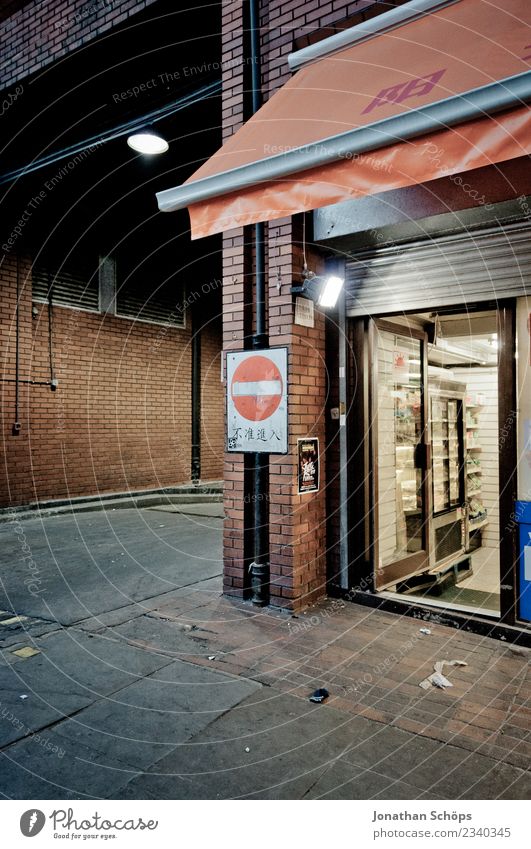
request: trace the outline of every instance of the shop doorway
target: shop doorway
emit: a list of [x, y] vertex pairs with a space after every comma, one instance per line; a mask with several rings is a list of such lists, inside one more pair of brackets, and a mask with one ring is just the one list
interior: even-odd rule
[[371, 321], [369, 340], [372, 367], [371, 396], [374, 586], [379, 593], [420, 599], [431, 605], [491, 615], [500, 615], [498, 364], [498, 311], [493, 309], [474, 313], [453, 311], [422, 313]]

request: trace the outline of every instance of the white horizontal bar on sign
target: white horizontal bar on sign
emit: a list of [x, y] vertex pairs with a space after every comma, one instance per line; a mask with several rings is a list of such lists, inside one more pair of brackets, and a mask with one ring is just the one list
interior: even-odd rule
[[280, 381], [276, 380], [260, 380], [256, 381], [247, 381], [237, 382], [233, 384], [232, 391], [232, 396], [268, 396], [281, 395], [282, 391], [282, 386]]

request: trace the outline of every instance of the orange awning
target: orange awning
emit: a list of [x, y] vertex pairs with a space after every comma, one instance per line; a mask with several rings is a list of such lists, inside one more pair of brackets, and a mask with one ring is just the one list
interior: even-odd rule
[[159, 207], [166, 211], [189, 206], [193, 239], [262, 220], [271, 220], [341, 201], [434, 179], [513, 158], [531, 152], [531, 115], [525, 103], [531, 98], [531, 3], [527, 0], [506, 0], [497, 7], [489, 0], [460, 0], [439, 10], [325, 56], [299, 71], [182, 186], [158, 193]]

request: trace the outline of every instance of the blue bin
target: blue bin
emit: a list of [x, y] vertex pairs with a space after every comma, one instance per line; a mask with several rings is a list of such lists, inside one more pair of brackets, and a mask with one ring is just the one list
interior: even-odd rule
[[515, 507], [515, 518], [519, 525], [519, 588], [518, 611], [519, 619], [527, 621], [531, 621], [531, 502], [517, 501]]

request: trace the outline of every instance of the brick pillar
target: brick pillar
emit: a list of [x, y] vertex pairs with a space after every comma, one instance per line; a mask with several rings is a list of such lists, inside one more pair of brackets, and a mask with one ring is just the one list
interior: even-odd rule
[[[224, 555], [224, 591], [230, 595], [243, 596], [245, 583], [244, 529], [244, 455], [232, 454], [225, 454], [224, 471], [224, 508], [225, 512], [223, 549]], [[244, 349], [246, 317], [247, 313], [245, 299], [246, 284], [245, 265], [244, 232], [240, 231], [232, 231], [231, 237], [225, 237], [223, 247], [223, 351]], [[226, 357], [223, 364], [226, 371]]]
[[[224, 505], [225, 515], [223, 537], [224, 579], [223, 584], [225, 593], [242, 597], [246, 585], [244, 539], [244, 456], [239, 454], [224, 454]], [[245, 235], [243, 228], [233, 231], [223, 239], [223, 338], [224, 368], [226, 368], [225, 351], [243, 349], [248, 320], [248, 308], [245, 297], [247, 289]], [[222, 111], [222, 132], [224, 141], [242, 125], [244, 117], [243, 111], [244, 72], [242, 35], [243, 27], [243, 4], [236, 2], [224, 2], [222, 14], [222, 49], [224, 61], [222, 71], [223, 100]]]
[[[325, 423], [324, 408], [326, 388], [324, 317], [316, 312], [315, 328], [305, 328], [293, 324], [293, 298], [290, 291], [293, 279], [299, 279], [302, 266], [300, 242], [299, 221], [289, 218], [266, 225], [268, 297], [268, 329], [270, 346], [288, 346], [289, 382], [289, 454], [271, 457], [269, 502], [270, 516], [271, 604], [290, 609], [299, 609], [325, 593], [326, 566], [325, 487]], [[308, 4], [308, 0], [290, 0], [289, 4], [265, 1], [261, 3], [262, 77], [264, 100], [268, 98], [290, 75], [286, 57], [292, 47], [294, 29], [306, 24], [306, 15], [320, 4]], [[249, 231], [233, 231], [224, 239], [224, 287], [223, 302], [224, 350], [242, 350], [245, 338], [252, 332], [251, 307], [254, 287], [245, 285], [252, 277], [245, 253], [244, 237], [249, 244]], [[248, 588], [244, 531], [246, 503], [244, 455], [225, 455], [224, 591], [231, 595], [244, 596]], [[223, 140], [233, 134], [243, 122], [244, 79], [246, 66], [237, 62], [242, 56], [243, 3], [226, 2], [223, 13]], [[297, 438], [309, 436], [319, 436], [321, 453], [321, 489], [319, 493], [299, 496], [297, 492]], [[323, 17], [332, 10], [327, 6], [319, 12]], [[346, 13], [346, 6], [336, 13], [338, 17]]]
[[[314, 329], [293, 324], [294, 302], [291, 292], [292, 281], [300, 279], [302, 265], [300, 242], [300, 223], [289, 218], [269, 224], [267, 245], [269, 342], [271, 346], [286, 346], [288, 350], [288, 403], [289, 451], [287, 455], [271, 455], [269, 500], [270, 516], [270, 533], [271, 605], [296, 610], [307, 605], [326, 593], [326, 570], [325, 437], [327, 378], [325, 362], [325, 317], [316, 310]], [[245, 596], [248, 588], [244, 532], [245, 518], [245, 458], [243, 454], [226, 454], [225, 459], [224, 590], [228, 595]], [[223, 294], [224, 350], [243, 350], [246, 332], [250, 333], [248, 311], [252, 294], [247, 293], [244, 230], [232, 232], [224, 241], [224, 277]], [[297, 438], [316, 436], [320, 439], [321, 463], [321, 487], [318, 493], [297, 495]], [[309, 256], [312, 270], [319, 270], [319, 256]]]
[[[269, 224], [269, 320], [271, 345], [288, 345], [288, 400], [289, 454], [270, 457], [270, 525], [271, 605], [298, 610], [326, 593], [326, 524], [325, 491], [326, 467], [324, 455], [325, 435], [326, 370], [325, 363], [325, 317], [316, 310], [314, 329], [293, 324], [294, 301], [290, 291], [293, 280], [299, 280], [302, 267], [300, 223], [298, 219], [287, 219]], [[297, 439], [316, 435], [320, 440], [321, 486], [319, 493], [298, 495], [297, 466]], [[318, 270], [319, 257], [309, 257], [313, 270]]]

